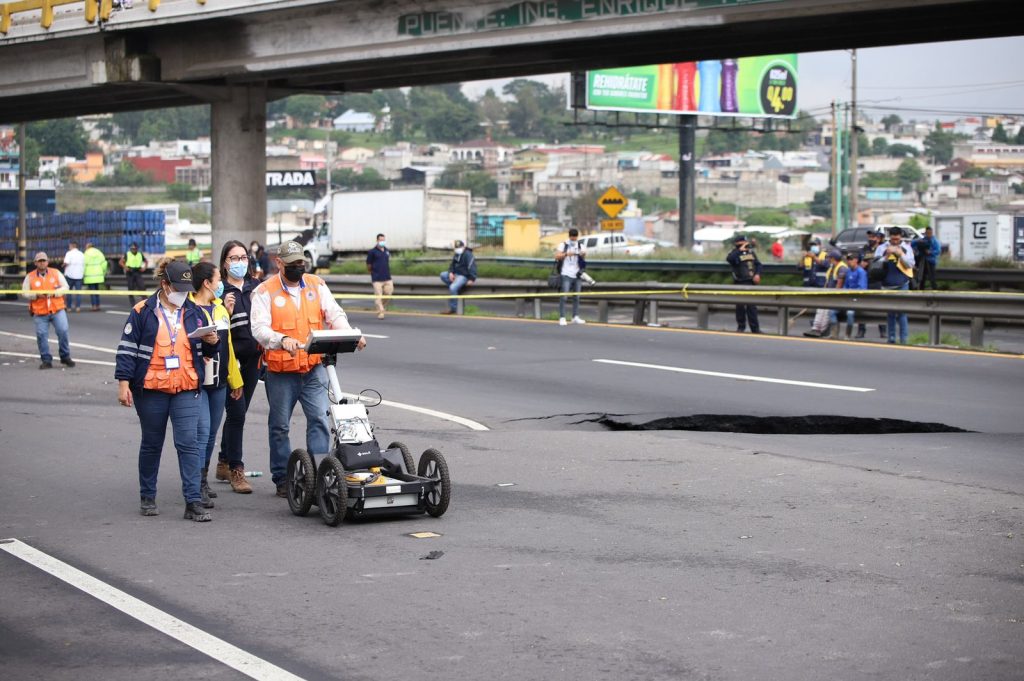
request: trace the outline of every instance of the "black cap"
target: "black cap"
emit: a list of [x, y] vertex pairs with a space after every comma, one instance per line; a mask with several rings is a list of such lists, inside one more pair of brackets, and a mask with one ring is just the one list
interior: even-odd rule
[[164, 278], [176, 292], [192, 292], [195, 290], [193, 286], [192, 271], [188, 264], [180, 261], [175, 260], [167, 265], [164, 272]]
[[736, 234], [733, 239], [733, 243], [737, 243], [744, 242], [748, 241], [747, 237], [743, 234], [742, 233], [740, 234]]
[[463, 241], [458, 239], [454, 241], [454, 248], [458, 248], [466, 246], [465, 245]]

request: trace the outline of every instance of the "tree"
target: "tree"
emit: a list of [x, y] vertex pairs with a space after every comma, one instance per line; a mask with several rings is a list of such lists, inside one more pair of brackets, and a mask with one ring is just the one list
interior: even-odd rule
[[933, 159], [936, 163], [947, 164], [952, 160], [953, 154], [953, 145], [956, 140], [965, 138], [965, 136], [946, 132], [942, 130], [941, 125], [937, 122], [934, 130], [928, 134], [924, 141], [925, 153]]
[[331, 178], [332, 186], [341, 190], [358, 191], [390, 189], [390, 182], [374, 169], [366, 167], [361, 174], [346, 168], [331, 171]]
[[893, 127], [902, 123], [901, 117], [895, 114], [890, 114], [881, 119], [881, 123], [882, 123], [886, 132], [891, 132]]
[[630, 196], [636, 201], [639, 208], [646, 215], [650, 215], [665, 211], [676, 210], [678, 202], [677, 198], [653, 195], [640, 191], [630, 192]]
[[909, 218], [908, 223], [911, 226], [923, 232], [925, 228], [930, 227], [930, 219], [927, 215], [915, 214]]
[[109, 176], [100, 175], [92, 182], [93, 186], [124, 187], [132, 187], [145, 186], [153, 184], [153, 179], [150, 174], [140, 171], [128, 161], [122, 161], [114, 170], [113, 174]]
[[484, 121], [490, 123], [492, 127], [496, 126], [501, 121], [505, 121], [507, 116], [506, 103], [497, 96], [493, 89], [488, 88], [478, 101], [477, 105], [480, 117]]
[[67, 156], [78, 158], [83, 158], [87, 150], [87, 135], [80, 121], [75, 118], [67, 118], [29, 123], [26, 127], [26, 135], [38, 143], [38, 150], [40, 155]]
[[26, 134], [25, 141], [26, 177], [34, 177], [38, 175], [39, 169], [40, 145], [36, 140]]
[[744, 152], [750, 148], [749, 139], [746, 132], [738, 130], [730, 131], [710, 130], [704, 141], [704, 154], [718, 154], [734, 152]]
[[[601, 192], [594, 190], [590, 190], [572, 200], [568, 209], [568, 212], [571, 217], [573, 226], [581, 230], [592, 230], [597, 228], [599, 218], [597, 201]], [[601, 217], [605, 217], [602, 211]]]
[[888, 147], [887, 154], [889, 157], [896, 158], [906, 157], [910, 156], [915, 158], [919, 155], [919, 151], [914, 147], [906, 144], [896, 143]]
[[296, 95], [285, 99], [284, 112], [294, 120], [302, 125], [307, 127], [321, 116], [327, 108], [327, 101], [324, 96], [316, 95]]
[[814, 196], [809, 205], [809, 212], [814, 215], [830, 219], [832, 216], [832, 206], [831, 187], [828, 190], [815, 192]]
[[871, 145], [866, 134], [860, 131], [857, 135], [857, 152], [859, 157], [871, 156]]
[[770, 209], [756, 209], [742, 215], [742, 218], [747, 224], [769, 226], [791, 226], [793, 223], [792, 217], [788, 214], [782, 211]]
[[911, 158], [907, 158], [901, 163], [896, 172], [896, 178], [898, 179], [900, 187], [905, 191], [909, 191], [917, 187], [925, 178], [925, 176], [917, 161]]
[[1017, 133], [1015, 137], [1014, 143], [1018, 145], [1024, 145], [1024, 125], [1020, 125], [1018, 129]]
[[497, 198], [497, 183], [487, 172], [471, 169], [462, 164], [453, 164], [448, 166], [438, 179], [436, 184], [437, 188], [469, 190], [473, 196], [489, 198]]
[[890, 188], [900, 187], [901, 183], [899, 178], [896, 173], [890, 172], [869, 172], [862, 175], [859, 182], [861, 186], [867, 187]]
[[1009, 137], [1000, 120], [996, 125], [994, 129], [991, 138], [993, 142], [1005, 143], [1009, 143]]
[[871, 142], [871, 155], [878, 156], [885, 156], [889, 148], [889, 145], [885, 138], [881, 137], [876, 137]]

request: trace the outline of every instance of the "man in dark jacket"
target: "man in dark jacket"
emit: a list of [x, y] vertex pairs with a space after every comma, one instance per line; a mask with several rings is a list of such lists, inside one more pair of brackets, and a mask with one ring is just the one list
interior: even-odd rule
[[[748, 240], [743, 234], [739, 234], [734, 237], [734, 249], [728, 254], [726, 259], [732, 269], [732, 273], [735, 283], [739, 285], [758, 285], [761, 279], [762, 266]], [[736, 305], [737, 332], [745, 332], [748, 321], [752, 333], [761, 333], [759, 326], [758, 315], [756, 305]]]
[[[463, 288], [474, 284], [477, 277], [476, 263], [471, 249], [466, 248], [464, 242], [460, 240], [455, 240], [453, 257], [449, 269], [440, 274], [441, 281], [446, 285], [453, 296], [458, 296]], [[449, 301], [448, 309], [441, 312], [443, 314], [455, 314], [457, 310], [457, 298], [453, 297]]]

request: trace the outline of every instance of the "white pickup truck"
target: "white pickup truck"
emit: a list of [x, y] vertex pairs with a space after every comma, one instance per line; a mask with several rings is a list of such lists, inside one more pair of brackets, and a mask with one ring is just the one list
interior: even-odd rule
[[578, 239], [586, 250], [588, 257], [602, 256], [618, 254], [633, 256], [643, 256], [651, 254], [655, 249], [655, 243], [631, 243], [623, 234], [615, 232], [601, 232], [582, 236]]

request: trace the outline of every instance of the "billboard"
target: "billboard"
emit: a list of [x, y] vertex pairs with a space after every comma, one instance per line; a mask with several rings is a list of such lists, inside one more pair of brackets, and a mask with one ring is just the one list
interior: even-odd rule
[[795, 118], [797, 113], [797, 54], [778, 55], [667, 64], [588, 71], [586, 79], [586, 109], [648, 113], [699, 114], [722, 116]]

